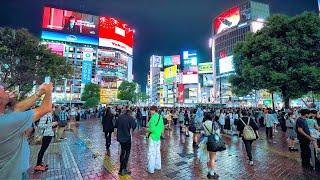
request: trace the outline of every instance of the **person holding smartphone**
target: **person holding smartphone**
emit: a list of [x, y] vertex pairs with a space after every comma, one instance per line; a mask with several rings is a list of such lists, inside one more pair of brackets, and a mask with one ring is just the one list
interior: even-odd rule
[[[37, 93], [33, 95], [22, 101], [12, 104], [14, 97], [12, 94], [8, 92], [6, 86], [0, 83], [0, 179], [20, 179], [27, 178], [27, 171], [29, 167], [29, 160], [30, 152], [29, 145], [27, 139], [24, 135], [25, 131], [31, 127], [32, 127], [32, 123], [37, 121], [43, 116], [48, 113], [52, 111], [52, 93], [53, 87], [52, 83], [46, 84], [42, 84], [39, 89]], [[44, 95], [41, 105], [37, 108], [29, 110], [26, 110], [32, 107], [37, 100], [38, 100]], [[11, 107], [10, 109], [9, 104]]]

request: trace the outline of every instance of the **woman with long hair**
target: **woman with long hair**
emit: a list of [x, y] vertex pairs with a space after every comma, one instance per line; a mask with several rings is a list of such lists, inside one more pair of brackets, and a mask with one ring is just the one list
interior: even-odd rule
[[114, 126], [113, 122], [114, 116], [111, 112], [110, 107], [107, 107], [103, 115], [102, 120], [103, 132], [105, 133], [106, 143], [106, 149], [108, 152], [111, 144], [111, 138], [112, 134], [114, 131]]
[[[208, 170], [208, 174], [207, 175], [208, 179], [218, 179], [219, 177], [215, 170], [216, 168], [216, 162], [217, 156], [216, 152], [225, 150], [225, 144], [223, 149], [213, 149], [211, 144], [209, 143], [214, 143], [209, 141], [209, 137], [212, 135], [215, 135], [221, 138], [221, 127], [218, 122], [219, 117], [217, 116], [213, 116], [213, 114], [209, 113], [207, 113], [204, 118], [204, 121], [202, 125], [203, 129], [202, 133], [204, 137], [201, 141], [199, 145], [198, 157], [199, 157], [201, 162], [206, 163], [207, 163]], [[220, 140], [223, 142], [222, 138]]]

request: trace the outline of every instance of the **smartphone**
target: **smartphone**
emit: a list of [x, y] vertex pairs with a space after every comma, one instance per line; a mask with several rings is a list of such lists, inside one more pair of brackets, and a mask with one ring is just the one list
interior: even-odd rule
[[48, 84], [50, 83], [51, 79], [51, 77], [50, 76], [46, 76], [45, 79], [45, 83]]

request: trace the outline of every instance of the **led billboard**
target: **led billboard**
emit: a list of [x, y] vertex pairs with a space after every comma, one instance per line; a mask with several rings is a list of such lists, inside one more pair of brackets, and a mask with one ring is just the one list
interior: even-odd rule
[[211, 62], [207, 63], [199, 63], [198, 68], [198, 70], [199, 74], [212, 73], [213, 73], [213, 63]]
[[175, 81], [177, 74], [177, 65], [175, 65], [164, 69], [164, 82], [168, 84], [173, 83]]
[[59, 41], [70, 42], [74, 43], [87, 44], [94, 45], [98, 45], [98, 38], [87, 36], [80, 35], [68, 34], [58, 32], [46, 31], [42, 31], [42, 33], [41, 38], [43, 39]]
[[164, 56], [164, 66], [181, 65], [180, 64], [180, 55], [175, 55], [171, 56]]
[[184, 74], [182, 78], [183, 82], [183, 84], [197, 84], [199, 82], [198, 78], [198, 74]]
[[213, 86], [213, 74], [203, 74], [203, 85], [204, 87]]
[[50, 43], [47, 43], [48, 50], [49, 48], [53, 54], [54, 53], [61, 56], [64, 56], [65, 46], [64, 44], [58, 43], [54, 43], [48, 42]]
[[70, 34], [78, 34], [93, 35], [97, 36], [98, 34], [98, 16], [91, 15], [83, 13], [72, 11], [66, 10], [50, 7], [44, 7], [43, 15], [42, 28], [47, 29], [58, 31], [61, 31]]
[[150, 67], [161, 68], [163, 67], [162, 62], [162, 56], [160, 56], [152, 55], [150, 59]]
[[131, 55], [132, 55], [133, 51], [133, 40], [134, 30], [130, 27], [124, 22], [118, 19], [117, 19], [110, 17], [100, 17], [99, 20], [99, 46], [108, 47], [109, 47], [121, 50]]
[[197, 66], [198, 61], [197, 58], [197, 51], [193, 50], [189, 51], [183, 51], [183, 55], [184, 65], [185, 67], [190, 66]]
[[178, 87], [178, 103], [184, 103], [184, 84], [179, 84]]
[[216, 34], [218, 34], [225, 30], [238, 25], [240, 21], [240, 8], [236, 6], [222, 13], [217, 17], [215, 18], [214, 23], [214, 29]]
[[220, 74], [226, 73], [234, 71], [233, 60], [233, 56], [229, 56], [219, 59], [219, 66]]

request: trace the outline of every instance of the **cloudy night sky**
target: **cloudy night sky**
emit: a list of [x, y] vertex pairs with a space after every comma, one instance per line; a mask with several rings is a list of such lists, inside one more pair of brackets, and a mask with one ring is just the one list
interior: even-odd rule
[[[142, 89], [145, 90], [147, 75], [149, 68], [149, 58], [152, 54], [163, 55], [169, 55], [180, 54], [182, 50], [191, 49], [197, 50], [199, 54], [199, 61], [203, 62], [210, 61], [211, 55], [208, 45], [208, 41], [211, 34], [211, 25], [213, 18], [223, 11], [241, 2], [240, 0], [3, 0], [0, 7], [0, 26], [7, 26], [15, 28], [27, 28], [35, 35], [40, 37], [42, 19], [43, 5], [52, 5], [63, 8], [81, 11], [96, 15], [105, 15], [119, 18], [126, 22], [136, 30], [134, 47], [133, 70], [135, 81], [142, 85]], [[279, 13], [294, 15], [307, 11], [317, 12], [317, 0], [257, 0], [255, 1], [269, 3], [272, 14]]]

